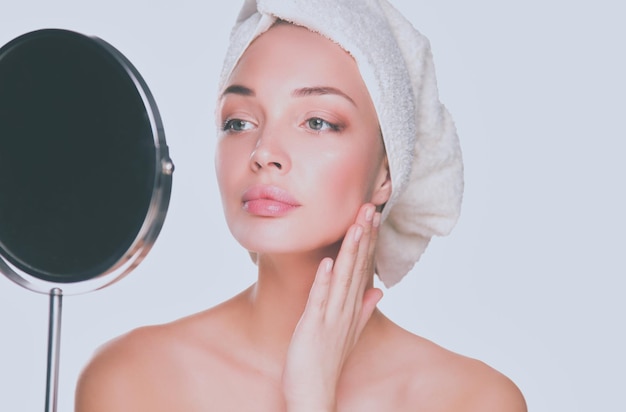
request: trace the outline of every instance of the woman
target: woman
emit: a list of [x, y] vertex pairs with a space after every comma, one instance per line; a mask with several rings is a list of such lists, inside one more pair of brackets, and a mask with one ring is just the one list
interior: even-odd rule
[[[375, 308], [383, 293], [372, 286], [374, 271], [390, 286], [411, 268], [434, 233], [443, 232], [455, 222], [458, 209], [460, 160], [454, 131], [432, 88], [427, 48], [419, 74], [390, 60], [382, 63], [392, 73], [381, 77], [375, 66], [381, 63], [350, 46], [349, 25], [339, 17], [346, 7], [355, 12], [358, 27], [369, 14], [383, 24], [397, 13], [384, 1], [321, 2], [247, 1], [242, 10], [226, 61], [217, 111], [219, 141], [216, 156], [216, 169], [227, 222], [236, 240], [250, 252], [258, 267], [258, 281], [239, 295], [206, 311], [169, 324], [140, 328], [102, 347], [83, 373], [77, 389], [76, 410], [80, 412], [119, 411], [526, 411], [523, 398], [513, 382], [484, 364], [450, 352], [395, 325]], [[417, 201], [412, 196], [419, 185], [434, 192]], [[428, 210], [428, 202], [443, 204], [438, 215]], [[422, 212], [406, 214], [407, 205]], [[429, 136], [434, 129], [444, 130], [435, 138]], [[375, 31], [374, 37], [386, 37], [382, 31]], [[364, 41], [374, 48], [377, 39]], [[399, 99], [409, 89], [414, 95]], [[392, 112], [382, 105], [392, 104]]]

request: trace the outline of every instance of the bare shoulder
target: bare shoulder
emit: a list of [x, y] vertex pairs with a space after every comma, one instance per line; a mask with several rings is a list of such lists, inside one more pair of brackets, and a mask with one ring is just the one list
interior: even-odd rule
[[520, 390], [509, 378], [483, 362], [454, 353], [428, 340], [398, 328], [392, 334], [394, 339], [387, 339], [391, 344], [386, 347], [385, 363], [379, 367], [388, 369], [383, 374], [390, 377], [386, 384], [391, 398], [397, 401], [394, 405], [394, 410], [410, 411], [418, 409], [423, 410], [465, 412], [527, 412], [525, 400]]
[[483, 362], [457, 354], [423, 338], [411, 335], [411, 345], [414, 345], [413, 355], [408, 363], [412, 377], [411, 381], [420, 397], [425, 393], [439, 393], [448, 395], [437, 398], [421, 399], [420, 404], [437, 403], [435, 410], [462, 412], [523, 412], [527, 410], [524, 398], [518, 387], [506, 376]]
[[142, 327], [116, 338], [99, 348], [82, 372], [76, 388], [75, 407], [76, 412], [158, 410], [195, 410], [194, 405], [181, 405], [181, 401], [187, 400], [186, 394], [197, 389], [197, 385], [212, 385], [211, 379], [215, 378], [216, 374], [199, 375], [198, 370], [219, 370], [220, 349], [211, 342], [222, 342], [211, 335], [218, 334], [224, 338], [219, 325], [220, 321], [219, 308], [214, 309], [166, 324]]
[[160, 358], [167, 357], [167, 352], [164, 348], [163, 340], [164, 336], [159, 327], [144, 327], [119, 337], [107, 343], [100, 348], [83, 370], [77, 384], [75, 406], [77, 412], [87, 411], [92, 412], [111, 410], [125, 411], [134, 409], [138, 410], [140, 406], [133, 403], [149, 390], [149, 379], [148, 366], [150, 361], [149, 357], [156, 355]]
[[505, 375], [479, 360], [473, 359], [439, 348], [439, 350], [444, 351], [442, 355], [440, 373], [437, 381], [443, 386], [449, 388], [450, 393], [455, 395], [449, 398], [449, 411], [484, 412], [523, 412], [527, 410], [524, 398], [518, 387]]
[[475, 365], [467, 378], [475, 380], [474, 385], [470, 386], [470, 391], [460, 398], [463, 408], [456, 409], [470, 412], [477, 411], [527, 412], [527, 407], [523, 395], [517, 386], [506, 376], [481, 362], [474, 360]]

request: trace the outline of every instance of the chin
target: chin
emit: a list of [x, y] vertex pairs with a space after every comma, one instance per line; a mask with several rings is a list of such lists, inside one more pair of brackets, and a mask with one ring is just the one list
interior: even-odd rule
[[335, 257], [344, 236], [330, 238], [321, 240], [306, 236], [300, 236], [296, 238], [293, 234], [289, 237], [281, 237], [273, 234], [269, 239], [258, 235], [251, 239], [244, 236], [240, 237], [235, 236], [235, 238], [240, 245], [250, 253], [269, 255], [300, 255], [309, 254], [320, 255], [323, 257]]
[[338, 219], [331, 221], [319, 218], [281, 218], [277, 219], [271, 218], [241, 218], [235, 215], [232, 219], [227, 219], [228, 226], [235, 240], [245, 249], [252, 253], [280, 255], [285, 254], [318, 254], [323, 252], [327, 256], [332, 256], [331, 251], [338, 249], [337, 245], [341, 243], [351, 222], [349, 219]]

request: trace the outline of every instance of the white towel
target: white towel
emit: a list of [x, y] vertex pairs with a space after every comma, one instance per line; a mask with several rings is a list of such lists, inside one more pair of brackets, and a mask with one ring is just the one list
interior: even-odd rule
[[376, 255], [376, 272], [387, 287], [394, 285], [413, 268], [434, 235], [446, 235], [452, 230], [459, 216], [463, 190], [463, 169], [461, 152], [454, 124], [447, 110], [439, 101], [434, 68], [429, 42], [386, 0], [246, 0], [234, 26], [220, 81], [220, 91], [238, 60], [252, 40], [271, 27], [277, 18], [308, 28], [334, 41], [353, 56], [371, 96], [378, 115], [388, 159], [393, 190], [391, 197], [383, 209], [383, 215]]

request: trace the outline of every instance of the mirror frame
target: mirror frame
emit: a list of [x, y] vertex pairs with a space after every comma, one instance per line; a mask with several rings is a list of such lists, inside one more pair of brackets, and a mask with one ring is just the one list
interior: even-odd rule
[[161, 118], [154, 99], [147, 85], [137, 70], [127, 58], [113, 46], [98, 37], [85, 35], [64, 29], [43, 29], [27, 33], [14, 39], [0, 48], [0, 55], [30, 37], [54, 33], [72, 36], [78, 36], [96, 44], [101, 49], [113, 57], [124, 70], [133, 83], [144, 104], [145, 112], [152, 132], [155, 161], [154, 180], [151, 199], [143, 223], [134, 240], [123, 256], [102, 273], [86, 280], [65, 283], [48, 281], [34, 276], [12, 264], [4, 255], [0, 252], [0, 271], [14, 282], [25, 288], [35, 292], [47, 294], [54, 289], [62, 289], [64, 295], [68, 295], [83, 293], [100, 289], [117, 281], [133, 270], [147, 255], [159, 234], [164, 222], [169, 204], [172, 184], [172, 175], [174, 171], [174, 165], [170, 157]]

